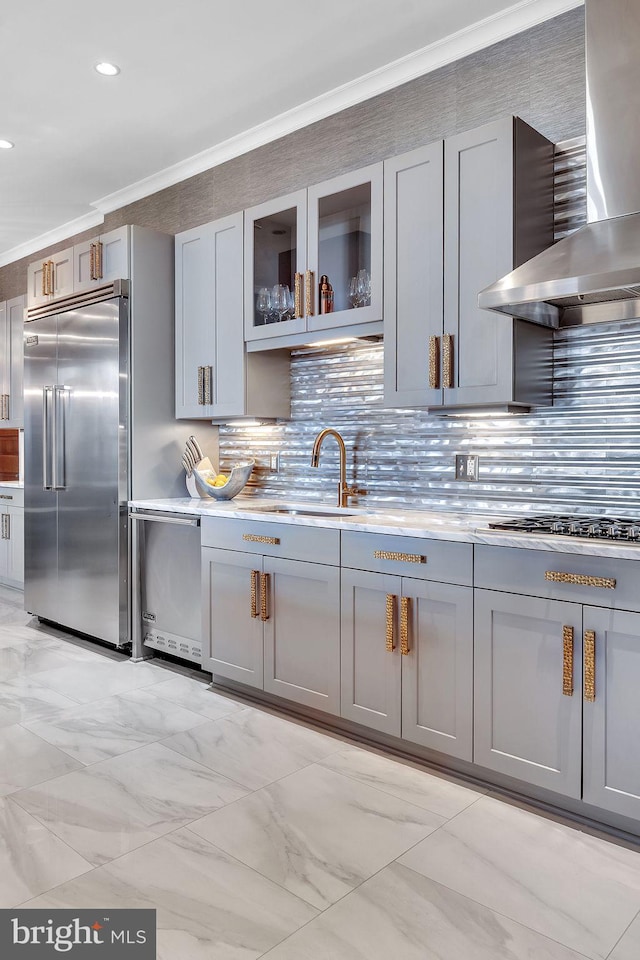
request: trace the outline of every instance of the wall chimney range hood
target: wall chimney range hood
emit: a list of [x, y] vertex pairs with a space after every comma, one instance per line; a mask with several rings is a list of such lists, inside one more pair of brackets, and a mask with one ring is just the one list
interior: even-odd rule
[[480, 293], [478, 306], [551, 327], [640, 318], [640, 58], [636, 41], [640, 34], [640, 2], [636, 0], [586, 0], [587, 138], [587, 225], [527, 262]]

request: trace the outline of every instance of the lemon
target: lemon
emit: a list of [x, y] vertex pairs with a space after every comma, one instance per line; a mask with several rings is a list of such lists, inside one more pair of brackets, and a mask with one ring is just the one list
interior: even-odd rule
[[227, 484], [228, 478], [225, 474], [217, 474], [213, 481], [213, 485], [217, 487], [221, 487]]

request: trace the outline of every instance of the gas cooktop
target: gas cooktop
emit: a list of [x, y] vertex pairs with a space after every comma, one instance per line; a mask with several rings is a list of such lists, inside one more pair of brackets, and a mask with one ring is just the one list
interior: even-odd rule
[[516, 518], [487, 524], [490, 529], [532, 534], [561, 535], [588, 538], [597, 538], [609, 540], [640, 542], [640, 519], [605, 517], [584, 517], [553, 515], [545, 515], [523, 518]]

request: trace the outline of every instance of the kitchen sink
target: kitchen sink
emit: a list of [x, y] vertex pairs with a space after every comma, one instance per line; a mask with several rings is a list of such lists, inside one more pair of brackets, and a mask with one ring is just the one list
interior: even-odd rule
[[273, 506], [275, 507], [260, 508], [260, 511], [279, 515], [290, 516], [300, 516], [315, 517], [332, 518], [347, 517], [357, 515], [356, 513], [343, 510], [336, 508], [335, 510], [318, 508], [293, 507]]
[[332, 509], [327, 507], [301, 506], [273, 505], [273, 506], [254, 508], [261, 512], [285, 516], [317, 517], [322, 518], [335, 518], [367, 515], [362, 511], [345, 509], [337, 507]]

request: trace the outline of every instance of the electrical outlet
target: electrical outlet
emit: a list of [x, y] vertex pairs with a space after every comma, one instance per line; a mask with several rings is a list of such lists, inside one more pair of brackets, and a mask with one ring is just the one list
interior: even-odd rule
[[268, 458], [269, 466], [270, 471], [277, 474], [280, 473], [281, 465], [281, 451], [276, 451], [278, 452], [270, 454]]
[[456, 480], [467, 481], [477, 481], [479, 477], [479, 455], [455, 455], [455, 476]]

